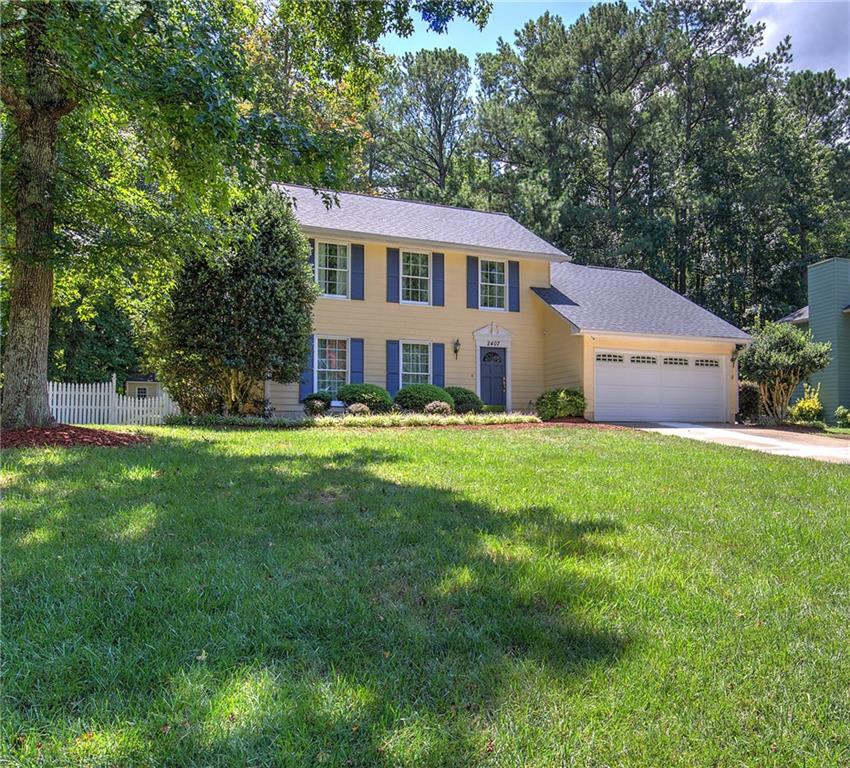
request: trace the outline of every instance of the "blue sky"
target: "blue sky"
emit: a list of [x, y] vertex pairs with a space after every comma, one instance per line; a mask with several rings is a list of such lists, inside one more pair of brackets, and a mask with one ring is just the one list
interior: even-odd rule
[[[787, 34], [792, 36], [793, 69], [826, 69], [832, 67], [841, 77], [850, 77], [850, 0], [756, 0], [748, 3], [752, 12], [751, 19], [765, 22], [764, 49], [769, 51]], [[464, 53], [473, 61], [476, 53], [495, 50], [498, 37], [513, 43], [515, 30], [521, 28], [526, 21], [537, 18], [548, 10], [560, 16], [570, 24], [591, 6], [591, 2], [528, 2], [495, 0], [488, 25], [481, 32], [470, 22], [460, 21], [452, 22], [447, 33], [442, 35], [427, 31], [422, 23], [418, 23], [415, 34], [405, 39], [394, 36], [384, 37], [383, 44], [388, 53], [399, 54], [420, 49], [452, 46]]]

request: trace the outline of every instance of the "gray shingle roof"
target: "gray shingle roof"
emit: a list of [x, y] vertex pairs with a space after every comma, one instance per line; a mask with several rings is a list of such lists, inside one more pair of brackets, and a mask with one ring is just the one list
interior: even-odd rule
[[794, 324], [807, 323], [809, 320], [809, 306], [807, 305], [790, 313], [779, 320], [779, 322], [785, 322]]
[[538, 296], [581, 331], [636, 333], [651, 335], [732, 339], [746, 341], [750, 339], [749, 335], [643, 273], [639, 271], [582, 266], [566, 262], [550, 266], [550, 288], [532, 288]]
[[340, 205], [328, 209], [321, 198], [308, 187], [288, 184], [277, 186], [295, 199], [295, 214], [302, 226], [311, 229], [397, 241], [416, 241], [431, 246], [494, 250], [510, 254], [562, 259], [567, 258], [565, 254], [521, 225], [506, 214], [479, 211], [454, 207], [345, 192], [336, 193]]

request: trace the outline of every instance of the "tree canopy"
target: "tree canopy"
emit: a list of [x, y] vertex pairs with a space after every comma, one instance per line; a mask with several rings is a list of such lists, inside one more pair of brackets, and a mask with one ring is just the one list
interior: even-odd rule
[[387, 31], [410, 34], [415, 12], [433, 29], [442, 31], [456, 14], [483, 24], [489, 9], [487, 0], [298, 1], [272, 6], [256, 0], [81, 0], [9, 0], [1, 5], [3, 81], [0, 86], [2, 145], [3, 266], [9, 293], [9, 316], [4, 355], [3, 424], [48, 424], [51, 420], [47, 399], [48, 336], [55, 279], [75, 270], [116, 286], [162, 285], [185, 256], [211, 236], [211, 213], [228, 210], [233, 187], [283, 179], [339, 188], [361, 134], [357, 116], [370, 96], [379, 58], [376, 42]]

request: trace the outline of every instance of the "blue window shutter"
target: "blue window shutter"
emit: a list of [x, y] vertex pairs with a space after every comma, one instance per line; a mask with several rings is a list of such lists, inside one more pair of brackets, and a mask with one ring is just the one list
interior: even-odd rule
[[442, 343], [432, 343], [432, 383], [437, 386], [441, 387], [445, 387], [445, 345]]
[[386, 387], [391, 396], [395, 396], [399, 389], [399, 383], [400, 379], [399, 370], [399, 340], [386, 340], [386, 347], [387, 358], [386, 363]]
[[399, 303], [399, 272], [400, 268], [399, 259], [399, 249], [395, 248], [387, 248], [387, 302]]
[[432, 253], [432, 304], [435, 306], [444, 306], [445, 302], [444, 295], [444, 253]]
[[313, 358], [314, 352], [314, 341], [315, 337], [311, 335], [309, 341], [309, 350], [305, 365], [300, 378], [299, 389], [299, 401], [303, 402], [304, 398], [313, 392], [314, 368], [314, 362]]
[[520, 289], [519, 266], [519, 262], [515, 261], [508, 261], [508, 296], [509, 312], [520, 312]]
[[364, 340], [359, 338], [351, 338], [350, 343], [350, 383], [363, 383], [364, 379]]
[[309, 246], [308, 255], [308, 263], [313, 267], [315, 263], [315, 240], [311, 238], [308, 241]]
[[361, 244], [351, 244], [351, 299], [356, 300], [364, 300], [364, 246]]
[[473, 256], [467, 256], [467, 308], [479, 308], [478, 268], [478, 258]]

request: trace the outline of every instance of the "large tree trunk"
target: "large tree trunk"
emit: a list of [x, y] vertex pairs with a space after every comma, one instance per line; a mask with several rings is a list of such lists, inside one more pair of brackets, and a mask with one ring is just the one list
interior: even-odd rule
[[50, 12], [50, 3], [33, 3], [27, 8], [26, 75], [27, 83], [26, 96], [4, 88], [2, 92], [3, 100], [10, 108], [17, 126], [20, 145], [16, 182], [16, 244], [11, 266], [9, 330], [4, 351], [4, 377], [2, 409], [0, 416], [3, 426], [42, 426], [54, 422], [49, 407], [47, 381], [49, 326], [53, 284], [52, 262], [54, 255], [54, 198], [57, 167], [59, 120], [76, 106], [66, 96], [59, 80], [58, 62], [46, 39], [45, 14]]

